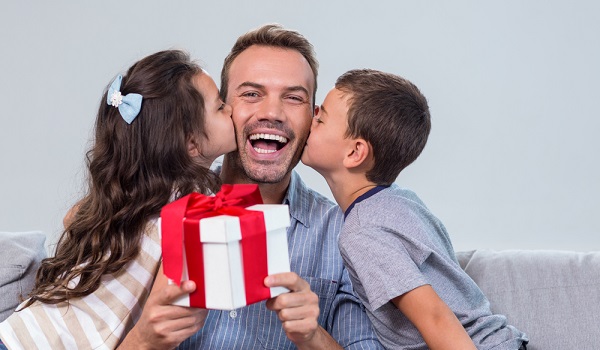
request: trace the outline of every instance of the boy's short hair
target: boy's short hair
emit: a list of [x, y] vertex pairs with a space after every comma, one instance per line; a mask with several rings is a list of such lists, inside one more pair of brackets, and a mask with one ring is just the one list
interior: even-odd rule
[[392, 74], [370, 69], [358, 69], [348, 71], [337, 79], [335, 88], [348, 95], [348, 129], [345, 136], [356, 138], [363, 138], [372, 145], [374, 158], [374, 165], [366, 174], [368, 180], [381, 185], [388, 185], [394, 182], [400, 172], [417, 158], [425, 147], [431, 127], [430, 115], [427, 101], [416, 86], [409, 81], [399, 76]]

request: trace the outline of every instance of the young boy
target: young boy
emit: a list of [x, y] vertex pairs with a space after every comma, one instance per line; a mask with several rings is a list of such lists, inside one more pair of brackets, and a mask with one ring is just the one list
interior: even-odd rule
[[416, 86], [403, 78], [390, 74], [367, 69], [349, 71], [339, 78], [315, 116], [302, 158], [303, 163], [313, 168], [324, 176], [337, 202], [345, 213], [345, 221], [339, 240], [339, 247], [356, 291], [364, 304], [382, 344], [388, 348], [403, 349], [525, 349], [528, 340], [526, 335], [507, 323], [505, 316], [492, 314], [487, 300], [478, 287], [459, 266], [448, 235], [443, 225], [413, 192], [400, 188], [393, 183], [400, 172], [417, 158], [425, 146], [430, 130], [430, 117], [427, 102]]

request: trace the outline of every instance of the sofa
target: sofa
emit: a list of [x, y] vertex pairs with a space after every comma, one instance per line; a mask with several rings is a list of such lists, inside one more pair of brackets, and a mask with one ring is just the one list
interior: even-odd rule
[[509, 323], [526, 333], [529, 338], [528, 350], [587, 350], [600, 349], [600, 252], [580, 252], [533, 250], [476, 250], [467, 252], [458, 252], [457, 257], [461, 266], [481, 288], [489, 301], [493, 312], [506, 315]]
[[[509, 323], [526, 333], [530, 340], [528, 350], [585, 350], [600, 349], [600, 252], [581, 252], [526, 250], [477, 250], [456, 253], [461, 266], [481, 288], [488, 298], [493, 312], [506, 315]], [[8, 317], [18, 304], [20, 295], [25, 295], [33, 286], [36, 271], [40, 262], [46, 255], [44, 245], [45, 235], [40, 232], [0, 233], [0, 250], [2, 254], [0, 261], [0, 321]]]
[[2, 321], [12, 313], [21, 300], [21, 296], [26, 296], [33, 287], [35, 280], [35, 275], [42, 259], [46, 258], [46, 252], [45, 245], [46, 235], [39, 231], [32, 231], [28, 232], [0, 232], [0, 250], [1, 254], [0, 263], [0, 321]]

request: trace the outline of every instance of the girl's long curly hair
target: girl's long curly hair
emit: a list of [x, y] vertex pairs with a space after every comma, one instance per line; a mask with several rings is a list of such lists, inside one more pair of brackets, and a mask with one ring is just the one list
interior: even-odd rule
[[[191, 61], [188, 54], [177, 50], [169, 50], [152, 54], [135, 63], [122, 78], [121, 94], [136, 93], [143, 95], [141, 111], [131, 124], [124, 122], [117, 108], [106, 104], [107, 92], [102, 97], [95, 126], [95, 143], [86, 155], [88, 171], [88, 193], [77, 204], [75, 214], [58, 241], [54, 257], [43, 260], [36, 277], [36, 285], [31, 294], [27, 306], [36, 301], [53, 304], [88, 295], [98, 289], [103, 275], [117, 273], [139, 254], [142, 237], [149, 219], [159, 216], [161, 208], [174, 196], [179, 197], [194, 191], [205, 193], [216, 192], [220, 184], [218, 177], [188, 154], [189, 137], [207, 137], [204, 127], [204, 99], [193, 83], [193, 77], [198, 74], [204, 74], [200, 66]], [[77, 281], [73, 287], [69, 281]]]

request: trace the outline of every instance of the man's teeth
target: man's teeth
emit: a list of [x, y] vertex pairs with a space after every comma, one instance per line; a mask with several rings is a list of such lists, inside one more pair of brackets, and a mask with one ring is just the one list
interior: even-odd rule
[[256, 152], [259, 153], [264, 154], [273, 153], [277, 151], [275, 150], [268, 150], [255, 147], [253, 147]]
[[262, 133], [260, 134], [253, 134], [249, 136], [250, 140], [259, 140], [257, 139], [273, 140], [282, 143], [286, 143], [288, 142], [287, 138], [286, 138], [282, 136], [271, 134], [266, 134]]
[[[250, 135], [249, 139], [252, 141], [261, 140], [266, 140], [275, 141], [284, 144], [288, 143], [288, 139], [284, 137], [279, 135], [271, 134], [260, 133], [258, 134], [254, 134]], [[277, 150], [275, 149], [265, 149], [257, 147], [253, 147], [254, 149], [257, 153], [266, 154], [277, 152]]]

